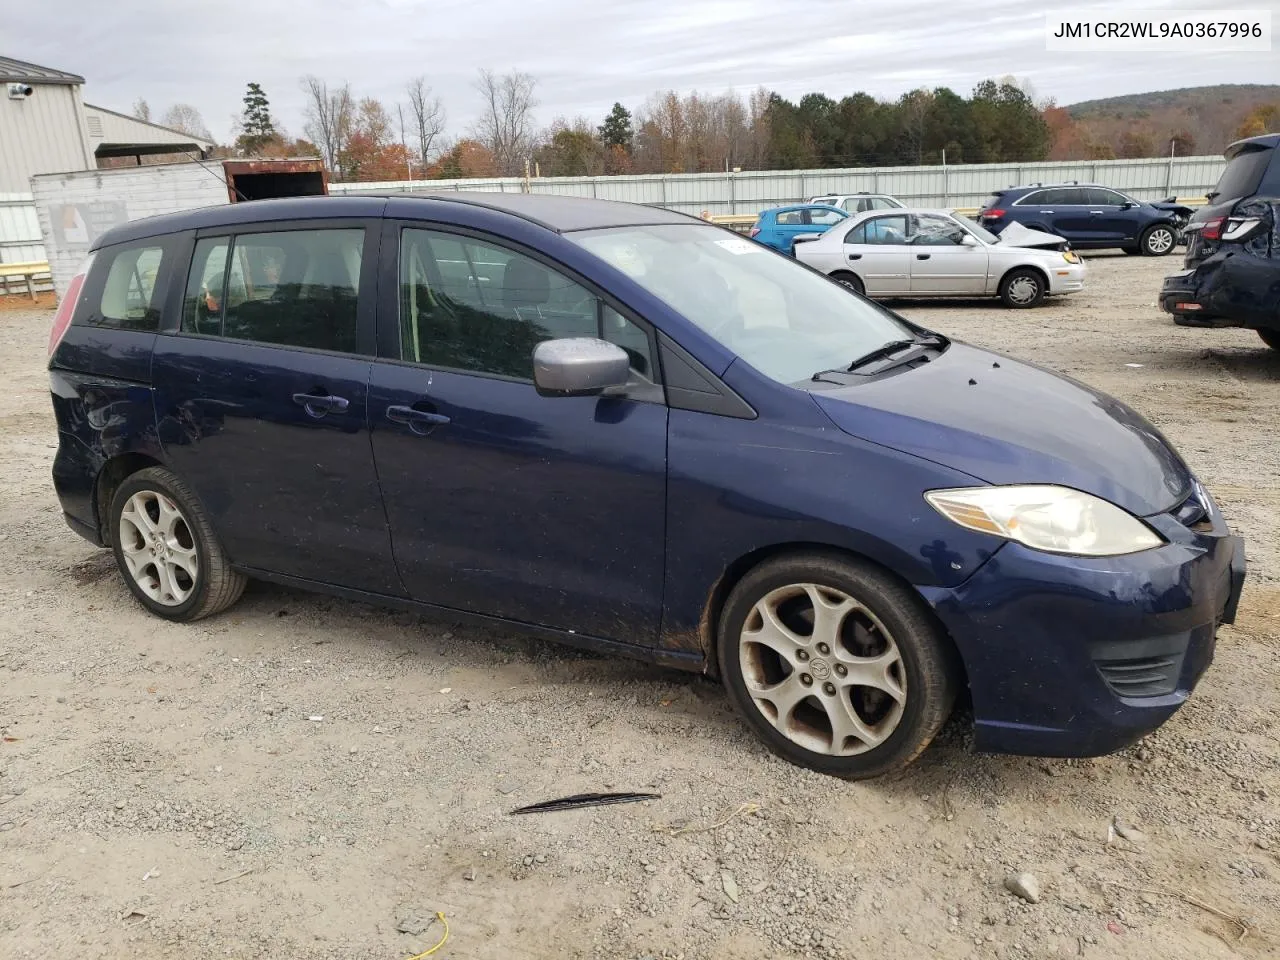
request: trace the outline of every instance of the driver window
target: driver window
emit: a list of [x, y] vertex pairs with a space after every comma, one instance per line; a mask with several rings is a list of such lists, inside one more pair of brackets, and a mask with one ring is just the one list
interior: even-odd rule
[[615, 343], [628, 353], [633, 371], [642, 378], [656, 380], [649, 338], [644, 330], [604, 304], [589, 290], [543, 263], [508, 249], [474, 239], [427, 230], [407, 229], [403, 232], [400, 261], [400, 322], [403, 359], [435, 366], [532, 380], [532, 350], [544, 340], [574, 337], [597, 337]]
[[875, 245], [883, 245], [906, 244], [908, 231], [907, 219], [905, 215], [875, 217], [865, 222], [865, 238], [862, 242]]
[[920, 214], [916, 218], [916, 230], [911, 240], [912, 245], [943, 246], [961, 245], [966, 232], [955, 222], [941, 216]]

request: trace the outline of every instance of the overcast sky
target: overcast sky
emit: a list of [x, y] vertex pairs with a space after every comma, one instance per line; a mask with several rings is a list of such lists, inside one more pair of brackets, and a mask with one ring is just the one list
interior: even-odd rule
[[1148, 0], [1043, 4], [1021, 0], [476, 0], [47, 0], [6, 5], [0, 25], [0, 54], [82, 74], [88, 102], [126, 112], [138, 97], [148, 100], [157, 119], [175, 101], [198, 108], [217, 139], [228, 140], [248, 80], [263, 84], [275, 113], [292, 135], [302, 134], [304, 104], [299, 79], [310, 72], [335, 83], [349, 80], [356, 95], [376, 95], [394, 109], [408, 78], [423, 73], [448, 110], [450, 136], [466, 133], [480, 107], [473, 85], [477, 68], [520, 69], [537, 77], [538, 121], [584, 114], [597, 123], [616, 99], [633, 110], [656, 89], [746, 92], [760, 84], [793, 98], [815, 89], [836, 98], [860, 90], [888, 99], [917, 87], [948, 86], [966, 96], [979, 80], [1011, 73], [1061, 104], [1119, 94], [1216, 83], [1280, 83], [1280, 46], [1265, 54], [1046, 53], [1045, 11], [1114, 19], [1136, 10], [1262, 9], [1271, 11], [1275, 29], [1280, 30], [1280, 0]]

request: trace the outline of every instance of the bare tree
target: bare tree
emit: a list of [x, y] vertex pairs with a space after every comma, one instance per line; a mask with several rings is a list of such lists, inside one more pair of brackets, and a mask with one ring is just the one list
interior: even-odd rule
[[147, 122], [151, 122], [151, 109], [148, 103], [145, 99], [140, 98], [133, 103], [133, 115], [138, 119]]
[[518, 70], [499, 76], [487, 69], [480, 69], [476, 87], [483, 99], [482, 113], [475, 130], [476, 137], [492, 152], [500, 174], [511, 175], [520, 173], [533, 148], [534, 132], [532, 110], [538, 104], [534, 96], [535, 78]]
[[174, 105], [167, 110], [162, 119], [162, 125], [202, 139], [212, 139], [211, 134], [198, 110], [189, 104], [178, 103]]
[[328, 169], [332, 171], [339, 171], [339, 161], [346, 148], [352, 132], [355, 109], [348, 83], [331, 91], [326, 81], [309, 74], [301, 81], [308, 101], [303, 111], [307, 121], [304, 127], [305, 134], [317, 146]]
[[419, 76], [409, 82], [407, 89], [411, 110], [413, 127], [417, 140], [420, 158], [424, 171], [434, 158], [433, 147], [440, 146], [437, 142], [445, 130], [446, 114], [439, 97], [432, 95], [430, 87], [426, 84], [425, 77]]

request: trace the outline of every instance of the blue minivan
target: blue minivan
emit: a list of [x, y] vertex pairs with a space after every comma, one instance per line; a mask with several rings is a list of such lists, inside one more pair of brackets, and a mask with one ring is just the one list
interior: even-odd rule
[[113, 552], [126, 585], [147, 611], [191, 622], [230, 607], [250, 578], [523, 630], [718, 677], [744, 719], [772, 750], [794, 762], [844, 777], [869, 777], [904, 766], [926, 747], [959, 700], [971, 705], [979, 750], [1063, 756], [1096, 755], [1132, 742], [1173, 715], [1211, 662], [1218, 625], [1233, 621], [1244, 573], [1243, 549], [1209, 495], [1154, 426], [1114, 399], [1025, 363], [962, 344], [909, 322], [790, 259], [716, 226], [657, 208], [574, 198], [460, 193], [435, 196], [322, 197], [240, 203], [129, 223], [103, 234], [61, 303], [51, 336], [49, 370], [59, 438], [52, 478], [70, 527]]

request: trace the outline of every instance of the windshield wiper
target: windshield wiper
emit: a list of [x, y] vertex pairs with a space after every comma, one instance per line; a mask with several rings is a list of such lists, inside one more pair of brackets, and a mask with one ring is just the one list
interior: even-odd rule
[[876, 361], [883, 360], [900, 351], [913, 347], [919, 347], [920, 349], [896, 360], [893, 366], [898, 362], [906, 362], [917, 359], [928, 348], [945, 346], [947, 340], [939, 335], [932, 334], [913, 339], [905, 339], [890, 341], [856, 359], [846, 367], [819, 371], [813, 374], [811, 380], [820, 381], [828, 374], [851, 373]]

